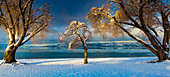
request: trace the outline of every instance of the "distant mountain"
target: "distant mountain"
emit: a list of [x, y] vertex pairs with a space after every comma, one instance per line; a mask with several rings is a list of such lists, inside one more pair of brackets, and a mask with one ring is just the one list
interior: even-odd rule
[[[131, 38], [126, 37], [124, 38], [108, 38], [109, 40], [107, 41], [133, 41], [133, 39]], [[93, 41], [104, 41], [106, 40], [101, 37], [94, 37], [90, 40]]]

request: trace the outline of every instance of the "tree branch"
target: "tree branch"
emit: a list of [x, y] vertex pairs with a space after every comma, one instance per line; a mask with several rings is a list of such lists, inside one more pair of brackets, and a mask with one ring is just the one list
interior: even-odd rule
[[[113, 18], [116, 22], [121, 24], [130, 25], [136, 27], [136, 25], [131, 23], [125, 22], [117, 21], [115, 17], [113, 17]], [[137, 28], [138, 28], [138, 27], [137, 26]]]
[[47, 23], [46, 25], [42, 27], [43, 26], [40, 26], [27, 37], [21, 44], [22, 45], [26, 43], [28, 41], [33, 37], [35, 36], [33, 35], [35, 35], [45, 28], [46, 26], [47, 28]]
[[124, 28], [120, 25], [117, 26], [119, 27], [125, 32], [132, 38], [144, 46], [151, 51], [157, 56], [159, 56], [156, 50], [154, 49], [149, 45], [145, 43], [145, 42], [138, 38], [134, 36]]
[[154, 30], [156, 29], [151, 28], [148, 24], [147, 26], [148, 28], [153, 31], [153, 32], [158, 38], [158, 33]]
[[7, 12], [10, 18], [11, 23], [13, 26], [13, 19], [11, 13], [9, 9], [9, 6], [7, 5], [9, 5], [6, 0], [4, 0], [7, 10]]
[[[139, 19], [141, 23], [141, 26], [144, 27], [146, 26], [143, 18], [143, 8], [146, 4], [146, 1], [141, 7], [140, 5], [139, 12]], [[144, 3], [142, 2], [144, 1], [140, 0], [140, 3]]]
[[31, 3], [35, 0], [31, 0], [27, 1], [27, 2], [23, 8], [23, 12], [25, 12], [30, 3]]
[[128, 13], [125, 9], [125, 8], [122, 2], [120, 3], [119, 4], [127, 17], [135, 24], [135, 27], [140, 28], [140, 27], [137, 21], [134, 20]]

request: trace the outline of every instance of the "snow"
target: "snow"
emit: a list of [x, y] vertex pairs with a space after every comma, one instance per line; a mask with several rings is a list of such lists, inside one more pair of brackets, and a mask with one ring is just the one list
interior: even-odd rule
[[[162, 44], [161, 43], [161, 41], [157, 37], [158, 37], [153, 34], [153, 32], [147, 27], [148, 30], [149, 30], [149, 33], [154, 37], [153, 39], [157, 39], [155, 40], [159, 46], [159, 47], [161, 47], [162, 50], [164, 50], [163, 47], [161, 46]], [[163, 51], [166, 52], [166, 51]], [[161, 45], [160, 45], [161, 44]]]
[[10, 47], [11, 47], [15, 44], [12, 44], [8, 46], [7, 47], [5, 51], [8, 51]]
[[59, 77], [84, 77], [130, 77], [170, 77], [170, 61], [161, 62], [157, 63], [147, 63], [148, 59], [149, 60], [155, 59], [155, 57], [142, 57], [140, 58], [92, 58], [88, 59], [89, 63], [90, 64], [83, 64], [83, 58], [77, 58], [53, 59], [19, 59], [17, 60], [21, 62], [21, 65], [14, 65], [16, 64], [6, 65], [7, 64], [0, 65], [0, 77]]
[[11, 32], [9, 28], [7, 28], [8, 33], [9, 37], [9, 40], [12, 41], [12, 36]]

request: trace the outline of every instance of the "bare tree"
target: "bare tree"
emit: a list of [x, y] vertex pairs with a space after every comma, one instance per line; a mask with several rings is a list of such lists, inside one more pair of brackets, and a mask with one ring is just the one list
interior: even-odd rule
[[1, 0], [0, 3], [0, 27], [4, 29], [4, 31], [6, 31], [8, 35], [9, 41], [8, 45], [5, 51], [4, 60], [7, 64], [8, 63], [16, 62], [15, 57], [15, 55], [17, 48], [24, 44], [28, 41], [34, 37], [35, 39], [35, 35], [38, 35], [43, 38], [45, 33], [45, 32], [49, 31], [48, 25], [49, 27], [49, 22], [51, 21], [52, 17], [51, 13], [50, 15], [49, 5], [47, 4], [41, 5], [43, 6], [34, 5], [35, 0]]
[[60, 39], [61, 42], [68, 40], [68, 38], [72, 37], [70, 38], [72, 38], [69, 44], [68, 49], [75, 48], [77, 48], [75, 47], [81, 43], [83, 44], [84, 50], [84, 64], [87, 64], [88, 63], [87, 58], [87, 51], [86, 40], [90, 38], [92, 36], [90, 30], [89, 32], [87, 25], [86, 27], [85, 23], [81, 22], [73, 21], [71, 23], [70, 21], [69, 27], [66, 27], [67, 31], [66, 29], [65, 33], [61, 33], [60, 36], [61, 34]]
[[[120, 36], [117, 34], [119, 34], [123, 33], [119, 30], [121, 30], [127, 34], [132, 38], [144, 46], [156, 55], [159, 59], [158, 61], [162, 61], [168, 59], [169, 49], [170, 32], [170, 28], [168, 18], [170, 13], [169, 8], [168, 0], [163, 0], [165, 1], [159, 0], [109, 0], [114, 3], [108, 3], [100, 8], [94, 7], [90, 10], [90, 13], [88, 13], [87, 20], [91, 23], [93, 28], [98, 31], [100, 30], [111, 33], [114, 36]], [[147, 38], [150, 43], [151, 44], [148, 44], [143, 40], [131, 33], [132, 29], [133, 30], [136, 29], [142, 33]], [[163, 33], [163, 37], [159, 37], [162, 35], [159, 33]], [[111, 31], [107, 30], [108, 28], [112, 29]], [[163, 40], [162, 42], [159, 38], [162, 38]], [[161, 17], [162, 19], [159, 18]]]

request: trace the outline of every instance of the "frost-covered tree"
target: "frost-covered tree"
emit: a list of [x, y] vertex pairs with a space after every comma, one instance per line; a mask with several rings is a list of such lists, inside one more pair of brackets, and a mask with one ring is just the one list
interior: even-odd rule
[[34, 35], [38, 35], [40, 37], [44, 38], [45, 36], [45, 32], [49, 31], [49, 28], [48, 28], [50, 20], [52, 19], [52, 15], [50, 14], [49, 5], [47, 4], [41, 5], [43, 6], [38, 6], [35, 2], [34, 0], [0, 0], [0, 26], [3, 31], [7, 32], [9, 40], [8, 46], [7, 47], [5, 51], [4, 58], [4, 62], [9, 63], [16, 62], [15, 57], [16, 50], [22, 45], [26, 43], [28, 41], [34, 37], [34, 38], [38, 38]]
[[[170, 14], [169, 1], [167, 0], [109, 0], [112, 2], [108, 3], [100, 8], [96, 7], [93, 7], [88, 14], [87, 19], [89, 23], [92, 23], [92, 27], [96, 29], [95, 30], [102, 34], [108, 32], [114, 36], [116, 37], [122, 34], [123, 34], [122, 31], [135, 40], [144, 46], [157, 56], [159, 60], [157, 61], [162, 61], [168, 59], [169, 49], [170, 32], [169, 19]], [[137, 36], [131, 32], [132, 30], [137, 32], [138, 30], [140, 33], [140, 34], [147, 38], [150, 44], [146, 43], [146, 40], [140, 39], [142, 37]]]
[[61, 42], [66, 41], [69, 39], [67, 38], [71, 38], [71, 40], [69, 44], [68, 49], [75, 48], [81, 44], [82, 42], [84, 49], [84, 64], [87, 64], [88, 63], [87, 58], [87, 51], [86, 40], [87, 40], [91, 37], [92, 37], [91, 33], [88, 29], [87, 25], [86, 24], [82, 22], [72, 21], [71, 23], [70, 21], [69, 27], [66, 27], [67, 31], [66, 29], [65, 33], [60, 33], [60, 40]]

